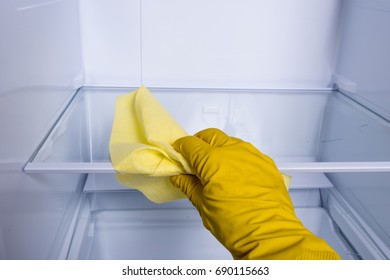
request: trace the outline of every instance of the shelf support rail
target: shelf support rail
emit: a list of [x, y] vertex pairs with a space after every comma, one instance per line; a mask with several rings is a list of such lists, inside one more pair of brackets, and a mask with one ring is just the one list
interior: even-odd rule
[[[334, 173], [347, 172], [390, 172], [390, 161], [383, 161], [379, 162], [295, 162], [277, 163], [277, 166], [280, 171], [285, 173], [294, 172], [306, 172]], [[53, 162], [48, 163], [40, 162], [29, 162], [24, 168], [24, 172], [29, 174], [32, 173], [109, 173], [115, 173], [115, 170], [110, 162], [73, 162], [69, 163]]]

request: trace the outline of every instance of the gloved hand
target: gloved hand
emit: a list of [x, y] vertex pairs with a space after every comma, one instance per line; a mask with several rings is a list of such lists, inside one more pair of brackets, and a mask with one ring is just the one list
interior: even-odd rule
[[183, 191], [200, 213], [204, 226], [227, 248], [235, 259], [339, 259], [338, 254], [324, 241], [307, 230], [296, 216], [292, 203], [282, 177], [272, 159], [258, 151], [254, 146], [237, 138], [230, 137], [218, 129], [208, 129], [198, 133], [194, 136], [189, 136], [178, 139], [173, 146], [192, 166], [197, 175], [181, 175], [171, 177], [171, 182]]

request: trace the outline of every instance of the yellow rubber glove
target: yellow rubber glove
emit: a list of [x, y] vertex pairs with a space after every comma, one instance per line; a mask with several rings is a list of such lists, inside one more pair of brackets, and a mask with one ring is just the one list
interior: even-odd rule
[[296, 217], [292, 203], [282, 177], [272, 159], [258, 151], [253, 145], [236, 138], [230, 137], [218, 129], [208, 129], [198, 133], [194, 136], [189, 136], [178, 139], [173, 145], [176, 150], [181, 153], [195, 170], [196, 175], [180, 175], [171, 177], [171, 182], [183, 191], [198, 210], [205, 226], [231, 253], [235, 259], [340, 259], [339, 255], [322, 239], [317, 237], [304, 227], [300, 220]]

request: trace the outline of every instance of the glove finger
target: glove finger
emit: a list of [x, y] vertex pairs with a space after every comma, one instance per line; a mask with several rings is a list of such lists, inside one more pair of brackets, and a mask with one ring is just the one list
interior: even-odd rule
[[214, 128], [211, 128], [200, 131], [194, 135], [207, 143], [215, 147], [220, 147], [237, 143], [242, 141], [243, 140], [233, 137], [231, 137], [226, 134], [222, 131], [218, 129]]
[[179, 188], [188, 198], [196, 208], [200, 211], [203, 199], [203, 186], [200, 181], [196, 176], [190, 175], [177, 175], [179, 176], [174, 176], [170, 177], [171, 183], [175, 186]]

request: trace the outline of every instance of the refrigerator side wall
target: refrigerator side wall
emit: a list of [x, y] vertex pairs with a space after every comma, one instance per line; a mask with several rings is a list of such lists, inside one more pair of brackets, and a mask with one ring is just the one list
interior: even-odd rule
[[[340, 50], [335, 81], [343, 94], [336, 94], [330, 99], [325, 114], [319, 149], [319, 161], [390, 161], [390, 144], [390, 58], [389, 54], [390, 44], [390, 0], [376, 1], [359, 0], [343, 2], [343, 19], [341, 35]], [[366, 223], [367, 229], [383, 255], [390, 259], [390, 223], [388, 218], [390, 189], [390, 173], [340, 173], [328, 174], [329, 178], [343, 197]]]
[[81, 63], [78, 23], [78, 4], [76, 0], [58, 1], [21, 1], [5, 0], [0, 2], [0, 126], [1, 130], [0, 141], [0, 259], [42, 259], [58, 257], [61, 248], [55, 245], [57, 241], [64, 240], [66, 235], [62, 234], [70, 217], [69, 207], [77, 200], [77, 191], [83, 179], [80, 175], [24, 175], [22, 168], [37, 147], [64, 106], [79, 85], [83, 83], [83, 73]]
[[334, 78], [340, 89], [370, 109], [390, 120], [390, 56], [388, 55], [390, 47], [390, 0], [364, 0], [354, 1], [348, 0], [343, 2], [342, 25], [340, 48], [338, 61]]
[[[320, 140], [318, 161], [348, 161], [367, 162], [374, 161], [390, 161], [390, 123], [370, 112], [360, 105], [342, 94], [339, 93], [331, 97], [325, 112], [322, 134]], [[388, 201], [390, 194], [390, 173], [383, 172], [371, 173], [357, 172], [359, 173], [333, 173], [327, 174], [329, 179], [345, 200], [349, 203], [364, 222], [367, 231], [383, 252], [380, 254], [390, 257], [390, 223], [388, 217], [390, 209]], [[363, 258], [371, 257], [363, 255]]]

